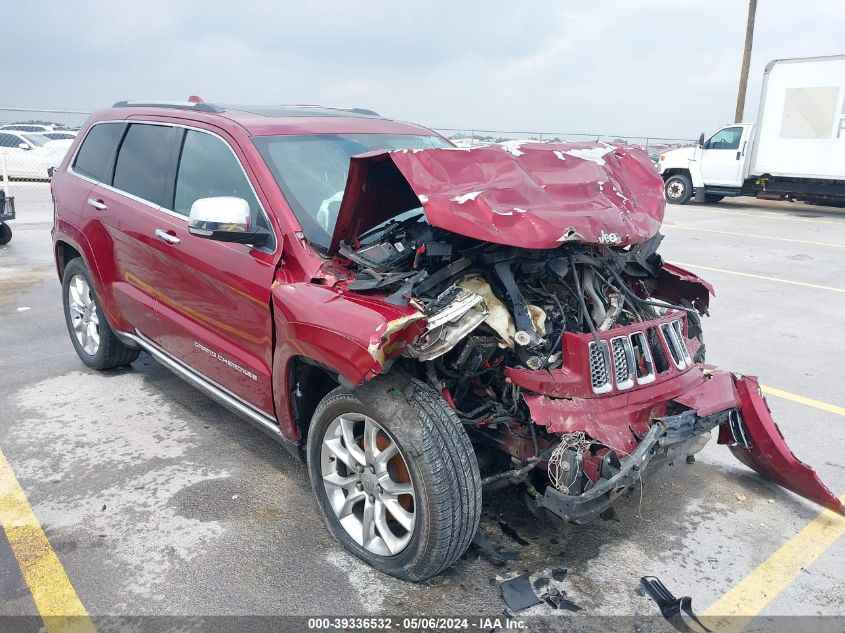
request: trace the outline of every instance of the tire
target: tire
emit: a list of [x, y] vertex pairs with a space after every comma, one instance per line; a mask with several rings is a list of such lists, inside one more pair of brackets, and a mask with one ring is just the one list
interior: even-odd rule
[[664, 190], [664, 194], [667, 202], [674, 204], [678, 204], [682, 205], [687, 203], [691, 198], [693, 194], [693, 187], [690, 178], [684, 174], [674, 174], [665, 181]]
[[714, 194], [705, 194], [705, 202], [710, 203], [717, 203], [721, 201], [726, 196]]
[[[399, 375], [387, 375], [376, 378], [352, 391], [339, 387], [328, 394], [316, 408], [308, 434], [307, 453], [310, 478], [322, 517], [330, 533], [343, 546], [375, 569], [404, 580], [421, 581], [436, 575], [447, 568], [467, 550], [478, 528], [481, 509], [481, 485], [478, 464], [469, 439], [461, 423], [439, 394], [422, 382]], [[361, 443], [366, 447], [357, 429], [370, 424], [359, 417], [368, 418], [381, 428], [375, 442], [384, 453], [394, 442], [399, 452], [389, 462], [395, 474], [387, 476], [392, 486], [401, 485], [413, 490], [411, 501], [405, 496], [392, 498], [403, 501], [403, 508], [414, 517], [412, 531], [402, 530], [387, 505], [392, 500], [387, 487], [376, 486], [376, 495], [369, 496], [373, 486], [364, 473], [339, 496], [333, 483], [324, 483], [324, 476], [342, 473], [336, 481], [344, 482], [355, 475], [336, 451], [339, 444], [345, 445], [337, 425], [357, 419], [350, 433], [361, 452]], [[388, 508], [382, 523], [392, 530], [390, 520], [403, 534], [395, 551], [377, 551], [384, 531], [375, 518], [371, 533], [375, 536], [367, 543], [365, 538], [364, 513], [368, 507], [377, 507]], [[354, 495], [362, 494], [370, 500], [354, 501], [356, 510], [341, 521], [337, 507], [345, 504]], [[402, 481], [400, 462], [405, 465], [408, 483], [395, 483], [394, 476]], [[356, 468], [369, 468], [355, 463]], [[380, 543], [387, 545], [386, 537]]]
[[12, 237], [12, 231], [10, 227], [4, 222], [0, 222], [0, 245], [4, 245], [9, 243]]
[[[92, 369], [105, 370], [130, 364], [139, 357], [139, 350], [129, 347], [117, 338], [107, 321], [92, 287], [90, 276], [81, 258], [74, 258], [67, 263], [63, 275], [62, 286], [63, 304], [66, 323], [71, 341], [81, 361]], [[82, 309], [82, 304], [88, 304]]]

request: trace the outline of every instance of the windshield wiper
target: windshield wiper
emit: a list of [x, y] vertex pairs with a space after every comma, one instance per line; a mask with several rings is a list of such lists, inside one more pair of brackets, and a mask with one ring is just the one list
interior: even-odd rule
[[381, 239], [383, 240], [400, 231], [406, 227], [419, 221], [425, 214], [421, 212], [399, 222], [393, 220], [389, 220], [381, 225], [369, 230], [357, 237], [359, 242], [370, 237], [381, 234]]

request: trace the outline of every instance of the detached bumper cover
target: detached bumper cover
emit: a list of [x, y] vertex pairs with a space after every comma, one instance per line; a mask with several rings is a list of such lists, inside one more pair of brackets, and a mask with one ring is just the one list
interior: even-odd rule
[[740, 401], [745, 441], [734, 437], [729, 426], [723, 426], [720, 430], [719, 443], [728, 444], [731, 451], [741, 462], [764, 477], [801, 496], [845, 516], [845, 508], [842, 503], [821, 480], [816, 472], [793, 454], [772, 417], [767, 404], [761, 393], [757, 379], [753, 377], [741, 377], [733, 381]]

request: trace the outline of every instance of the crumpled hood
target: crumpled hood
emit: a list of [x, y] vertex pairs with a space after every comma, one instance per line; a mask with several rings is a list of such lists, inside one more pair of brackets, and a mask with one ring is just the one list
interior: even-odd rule
[[421, 206], [430, 225], [478, 240], [531, 249], [553, 248], [570, 241], [600, 244], [625, 245], [645, 241], [658, 231], [664, 214], [663, 182], [645, 152], [639, 148], [615, 146], [602, 143], [557, 143], [513, 142], [470, 148], [450, 148], [370, 152], [353, 157], [329, 252], [336, 252], [341, 240], [352, 244], [359, 234], [402, 212]]

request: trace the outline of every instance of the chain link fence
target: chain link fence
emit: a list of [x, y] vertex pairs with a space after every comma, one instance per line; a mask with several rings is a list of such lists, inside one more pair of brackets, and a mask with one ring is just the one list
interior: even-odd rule
[[[49, 204], [49, 179], [51, 170], [60, 163], [83, 123], [90, 113], [85, 111], [7, 107], [0, 106], [0, 189], [16, 199], [18, 207], [24, 203]], [[456, 128], [432, 128], [459, 146], [469, 147], [512, 140], [527, 140], [545, 142], [572, 142], [597, 141], [643, 147], [655, 163], [661, 151], [695, 142], [690, 139], [669, 138], [592, 133], [574, 133], [531, 131], [512, 131]]]
[[89, 113], [82, 111], [33, 109], [9, 107], [0, 107], [0, 191], [15, 199], [18, 221], [24, 221], [28, 211], [50, 207], [49, 179], [51, 170], [59, 165]]
[[583, 142], [590, 141], [636, 146], [644, 148], [651, 158], [656, 161], [660, 152], [697, 142], [692, 139], [661, 137], [620, 135], [596, 133], [582, 133], [492, 130], [447, 128], [432, 128], [459, 146], [470, 147], [492, 143], [499, 143], [514, 140], [526, 140], [540, 142]]

